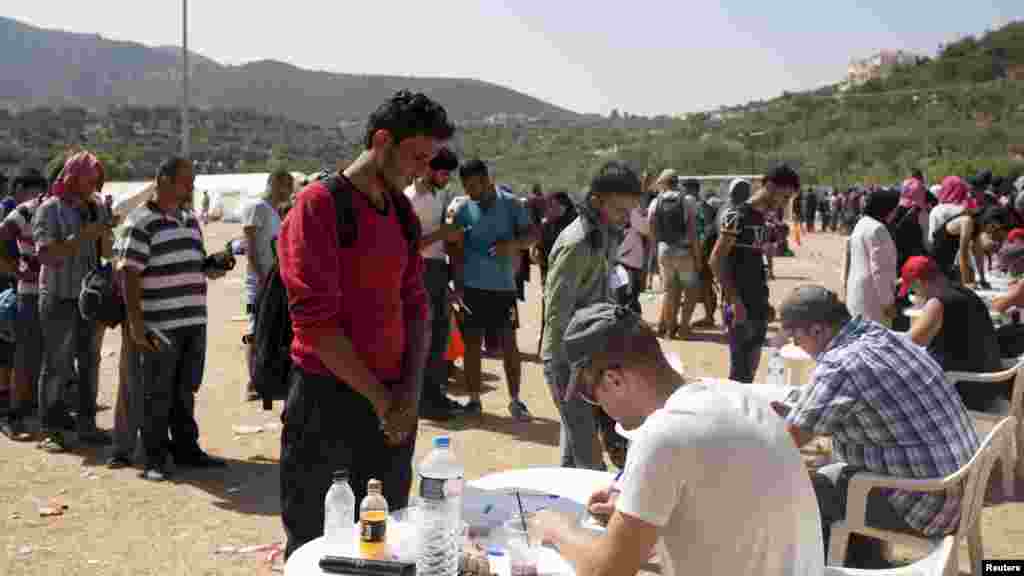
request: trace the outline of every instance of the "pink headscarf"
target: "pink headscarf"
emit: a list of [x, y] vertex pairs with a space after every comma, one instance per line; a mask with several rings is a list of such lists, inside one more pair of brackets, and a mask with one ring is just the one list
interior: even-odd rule
[[910, 208], [915, 206], [927, 211], [927, 205], [926, 190], [920, 180], [910, 178], [903, 182], [899, 204], [902, 207]]
[[939, 203], [963, 205], [967, 203], [970, 198], [970, 190], [966, 183], [958, 176], [947, 176], [942, 182], [939, 197]]
[[66, 162], [60, 174], [51, 188], [51, 194], [59, 198], [63, 197], [68, 193], [67, 182], [74, 177], [81, 177], [85, 178], [96, 177], [100, 185], [104, 179], [104, 169], [102, 164], [94, 154], [86, 151], [81, 151], [70, 157]]

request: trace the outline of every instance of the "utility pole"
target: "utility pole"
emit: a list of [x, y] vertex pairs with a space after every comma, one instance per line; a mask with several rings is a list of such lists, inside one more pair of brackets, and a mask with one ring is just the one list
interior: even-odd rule
[[188, 159], [190, 156], [190, 152], [189, 83], [190, 75], [188, 45], [188, 0], [182, 0], [182, 57], [183, 67], [182, 86], [183, 92], [181, 114], [182, 127], [181, 140], [181, 153], [182, 157]]

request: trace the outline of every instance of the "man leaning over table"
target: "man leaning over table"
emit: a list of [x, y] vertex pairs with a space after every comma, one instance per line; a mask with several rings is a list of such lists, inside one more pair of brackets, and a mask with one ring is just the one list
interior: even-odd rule
[[[797, 287], [782, 303], [780, 314], [784, 334], [817, 361], [810, 386], [795, 406], [772, 405], [786, 420], [786, 426], [797, 446], [805, 445], [817, 436], [832, 436], [834, 463], [816, 471], [813, 480], [824, 527], [826, 548], [830, 523], [844, 518], [849, 477], [859, 471], [913, 479], [944, 477], [964, 466], [980, 446], [970, 418], [954, 387], [946, 381], [941, 366], [922, 348], [878, 323], [859, 317], [851, 318], [846, 307], [833, 292], [819, 286]], [[869, 525], [883, 529], [935, 536], [952, 532], [958, 524], [960, 507], [960, 491], [928, 494], [893, 490], [875, 490], [867, 497], [866, 520]], [[847, 565], [861, 568], [877, 568], [886, 564], [879, 541], [853, 534], [847, 553]]]
[[703, 574], [817, 575], [823, 573], [823, 547], [813, 491], [800, 456], [768, 403], [750, 394], [745, 385], [690, 379], [673, 370], [660, 348], [657, 337], [639, 316], [619, 305], [596, 303], [576, 312], [565, 334], [565, 346], [574, 370], [568, 391], [598, 405], [630, 431], [631, 443], [624, 472], [618, 485], [593, 494], [590, 507], [592, 514], [610, 514], [607, 531], [599, 535], [578, 525], [577, 518], [542, 510], [531, 520], [530, 531], [538, 541], [553, 545], [581, 576], [636, 573], [656, 552], [664, 575]]

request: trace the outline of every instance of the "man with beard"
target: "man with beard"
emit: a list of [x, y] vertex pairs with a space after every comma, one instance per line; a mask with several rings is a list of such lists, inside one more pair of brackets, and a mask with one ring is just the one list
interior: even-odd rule
[[363, 151], [350, 166], [302, 189], [277, 241], [282, 280], [287, 290], [294, 337], [291, 347], [290, 391], [282, 418], [281, 481], [282, 519], [287, 537], [286, 556], [324, 532], [324, 499], [336, 471], [346, 469], [357, 502], [363, 500], [371, 477], [383, 481], [383, 494], [393, 510], [407, 507], [412, 480], [412, 460], [418, 421], [418, 383], [427, 358], [430, 337], [428, 296], [424, 287], [419, 222], [403, 190], [426, 169], [441, 145], [455, 130], [442, 107], [424, 95], [400, 91], [380, 106], [368, 119]]
[[446, 396], [444, 389], [448, 376], [446, 354], [450, 324], [448, 286], [449, 278], [445, 244], [461, 241], [462, 232], [452, 224], [445, 222], [445, 211], [453, 195], [447, 188], [451, 171], [458, 169], [458, 159], [448, 148], [442, 148], [431, 161], [425, 174], [414, 181], [405, 192], [419, 220], [423, 235], [419, 243], [421, 255], [424, 261], [424, 285], [430, 297], [431, 315], [431, 344], [420, 395], [420, 416], [426, 419], [444, 421], [462, 412], [462, 406]]
[[226, 466], [225, 462], [207, 454], [199, 446], [199, 432], [195, 417], [195, 396], [201, 385], [205, 366], [207, 310], [206, 300], [207, 280], [222, 277], [226, 271], [208, 265], [202, 232], [196, 214], [182, 206], [193, 194], [194, 172], [190, 160], [172, 156], [159, 165], [155, 193], [150, 200], [129, 214], [118, 246], [119, 266], [123, 273], [128, 332], [140, 356], [138, 366], [142, 395], [142, 418], [141, 432], [145, 455], [144, 479], [159, 482], [167, 477], [165, 462], [169, 451], [177, 467], [211, 468]]
[[562, 422], [560, 440], [561, 466], [604, 470], [605, 466], [595, 433], [597, 429], [592, 408], [580, 399], [567, 394], [570, 378], [570, 365], [564, 341], [564, 336], [575, 311], [591, 304], [610, 301], [616, 280], [617, 231], [625, 225], [633, 209], [641, 203], [643, 196], [642, 185], [637, 175], [629, 166], [619, 162], [609, 162], [600, 169], [591, 182], [585, 200], [579, 207], [580, 216], [560, 234], [551, 251], [544, 295], [546, 317], [542, 350], [545, 377]]

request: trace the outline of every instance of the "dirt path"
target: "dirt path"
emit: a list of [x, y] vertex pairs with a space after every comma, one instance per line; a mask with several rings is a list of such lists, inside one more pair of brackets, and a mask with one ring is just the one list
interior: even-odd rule
[[[227, 470], [178, 473], [169, 483], [153, 484], [137, 479], [137, 469], [110, 471], [103, 464], [107, 453], [90, 450], [50, 456], [29, 445], [0, 440], [0, 541], [0, 574], [162, 574], [250, 574], [267, 572], [265, 553], [250, 548], [284, 540], [279, 518], [278, 471], [280, 402], [265, 413], [257, 403], [242, 403], [245, 370], [240, 336], [243, 330], [242, 267], [211, 286], [206, 377], [197, 404], [202, 446], [231, 462]], [[450, 431], [469, 478], [509, 468], [557, 464], [558, 421], [535, 353], [539, 323], [538, 289], [533, 283], [521, 312], [520, 348], [526, 353], [523, 375], [523, 398], [537, 417], [533, 423], [516, 423], [507, 416], [507, 396], [500, 361], [485, 359], [484, 417], [476, 422], [440, 427], [428, 422], [421, 423], [416, 459], [420, 459], [434, 434]], [[841, 239], [835, 236], [818, 234], [805, 239], [795, 258], [778, 259], [771, 293], [776, 303], [790, 287], [817, 279], [832, 289], [838, 288]], [[991, 558], [1024, 557], [1024, 504], [1014, 503], [986, 509], [983, 528], [986, 555]], [[703, 332], [697, 341], [668, 343], [667, 347], [680, 355], [691, 374], [723, 376], [727, 373], [727, 352], [716, 333]], [[120, 333], [109, 331], [103, 346], [99, 403], [107, 408], [114, 406]], [[209, 246], [217, 246], [240, 231], [236, 225], [214, 224], [207, 229]], [[40, 517], [38, 508], [52, 501], [69, 506], [62, 516]], [[644, 317], [656, 319], [657, 295], [644, 297]], [[112, 410], [106, 409], [98, 416], [101, 427], [112, 427]], [[1024, 494], [1024, 482], [1019, 482], [1018, 494]], [[263, 427], [259, 432], [238, 427]]]

